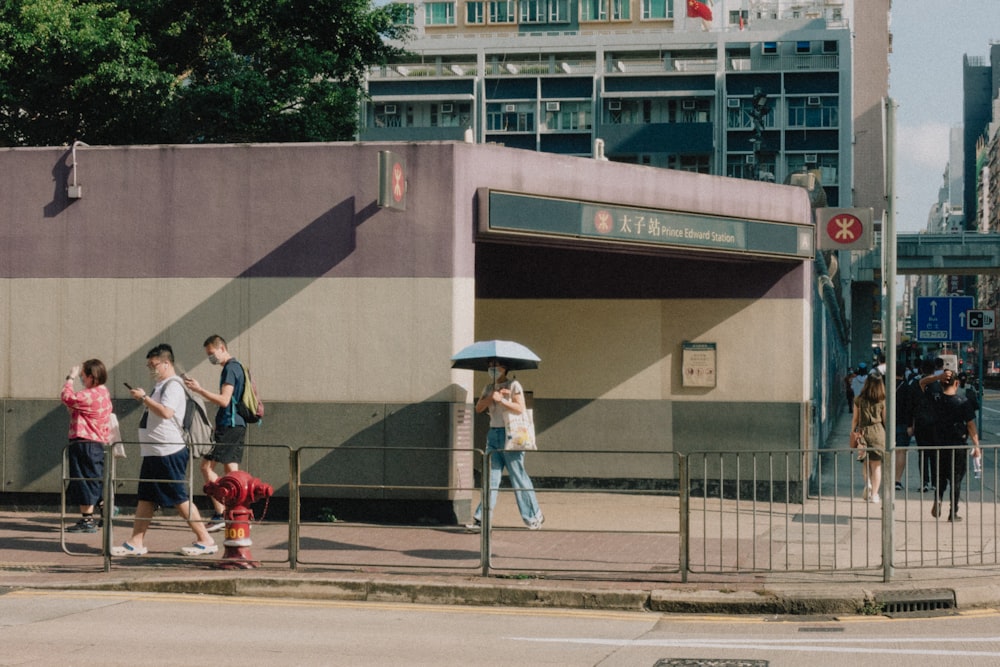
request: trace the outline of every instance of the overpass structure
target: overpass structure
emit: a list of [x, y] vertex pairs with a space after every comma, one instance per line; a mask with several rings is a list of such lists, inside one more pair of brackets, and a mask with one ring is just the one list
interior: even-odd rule
[[[927, 234], [921, 233], [897, 234], [897, 274], [932, 275], [967, 275], [1000, 274], [1000, 233], [959, 232], [948, 234]], [[853, 281], [872, 281], [876, 271], [881, 270], [881, 237], [874, 248], [870, 252], [856, 253], [852, 263]]]

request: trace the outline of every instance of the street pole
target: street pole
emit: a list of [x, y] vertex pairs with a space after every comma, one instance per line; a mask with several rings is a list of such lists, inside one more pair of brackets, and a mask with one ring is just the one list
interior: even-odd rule
[[884, 379], [886, 391], [886, 434], [887, 456], [883, 463], [882, 482], [884, 500], [882, 507], [882, 542], [883, 580], [887, 583], [891, 581], [893, 572], [892, 557], [894, 552], [893, 533], [893, 517], [895, 484], [896, 428], [896, 356], [895, 335], [896, 329], [895, 282], [897, 258], [895, 215], [895, 102], [890, 98], [884, 99], [885, 171], [886, 211], [883, 229], [883, 269], [882, 276], [885, 286], [885, 297], [882, 304], [885, 309], [884, 328], [885, 348], [893, 351], [886, 355], [886, 375]]

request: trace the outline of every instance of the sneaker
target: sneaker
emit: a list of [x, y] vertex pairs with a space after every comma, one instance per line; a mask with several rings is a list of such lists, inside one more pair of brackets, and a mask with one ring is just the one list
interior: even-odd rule
[[82, 518], [74, 524], [66, 528], [64, 532], [71, 533], [96, 533], [98, 530], [98, 523], [91, 517], [85, 517], [87, 518]]
[[111, 556], [140, 556], [148, 553], [148, 549], [145, 547], [135, 547], [126, 541], [120, 546], [111, 546]]
[[219, 532], [225, 528], [225, 522], [223, 516], [219, 514], [214, 514], [209, 521], [205, 524], [206, 531], [210, 533], [215, 532]]
[[867, 486], [863, 489], [862, 496], [862, 500], [868, 501], [871, 494], [872, 489], [871, 485], [865, 485]]
[[924, 492], [930, 492], [935, 490], [935, 486], [931, 483], [927, 483], [922, 487], [921, 491]]
[[932, 506], [931, 511], [931, 516], [937, 519], [940, 515], [940, 510], [941, 506], [939, 501], [935, 501]]
[[529, 530], [539, 530], [544, 522], [544, 516], [540, 513], [528, 523]]
[[208, 545], [204, 545], [197, 542], [187, 546], [181, 547], [180, 552], [182, 555], [189, 556], [198, 556], [214, 554], [218, 552], [218, 545], [214, 544]]
[[868, 502], [873, 503], [880, 503], [880, 496], [876, 493], [877, 494], [872, 494], [869, 499]]
[[895, 485], [895, 490], [898, 491], [903, 491], [904, 489], [903, 484], [900, 482], [896, 482]]
[[962, 518], [956, 513], [950, 513], [948, 517], [948, 521], [953, 522], [961, 522]]
[[472, 522], [465, 524], [465, 528], [470, 531], [477, 531], [481, 530], [481, 520], [475, 518]]

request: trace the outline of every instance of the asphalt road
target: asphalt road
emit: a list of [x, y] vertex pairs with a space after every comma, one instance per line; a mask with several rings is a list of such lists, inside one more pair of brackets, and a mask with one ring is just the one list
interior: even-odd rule
[[826, 617], [696, 616], [633, 612], [495, 608], [155, 594], [21, 590], [0, 595], [0, 642], [4, 647], [0, 665], [234, 665], [432, 665], [442, 667], [477, 665], [540, 665], [621, 667], [683, 665], [767, 665], [771, 667], [839, 664], [919, 667], [942, 664], [995, 665], [1000, 659], [1000, 613], [988, 609], [957, 616], [901, 620], [875, 616]]

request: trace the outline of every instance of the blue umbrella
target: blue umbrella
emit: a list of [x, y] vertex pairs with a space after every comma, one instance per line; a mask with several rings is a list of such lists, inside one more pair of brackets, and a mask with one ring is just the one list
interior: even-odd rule
[[498, 340], [476, 342], [464, 348], [452, 357], [452, 368], [486, 371], [490, 359], [501, 359], [505, 361], [508, 370], [514, 370], [533, 369], [538, 367], [540, 358], [527, 347], [517, 342]]

